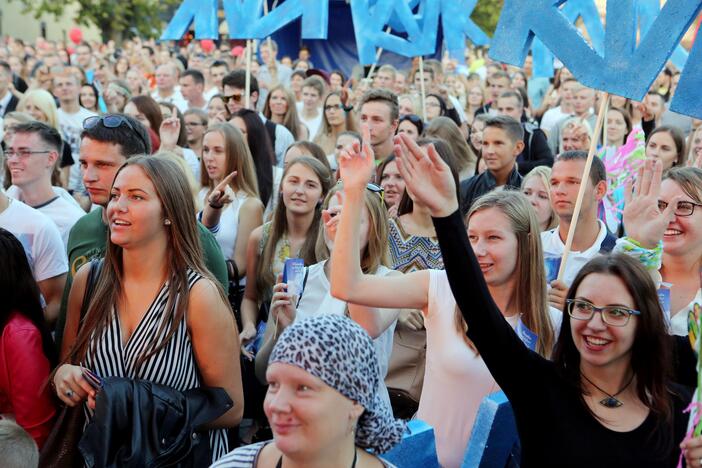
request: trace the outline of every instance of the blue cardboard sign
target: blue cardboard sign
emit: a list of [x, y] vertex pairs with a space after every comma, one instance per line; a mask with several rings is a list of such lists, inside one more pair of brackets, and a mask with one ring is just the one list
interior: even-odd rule
[[[494, 467], [519, 466], [521, 453], [519, 438], [511, 405], [504, 393], [500, 391], [485, 397], [480, 405], [469, 441], [462, 466], [467, 468], [483, 467]], [[511, 458], [515, 464], [509, 465], [508, 462]]]
[[[702, 8], [702, 3], [697, 0], [668, 0], [637, 46], [636, 39], [638, 25], [636, 0], [620, 0], [607, 2], [607, 28], [605, 32], [604, 53], [599, 55], [585, 40], [559, 7], [567, 0], [506, 0], [491, 46], [490, 55], [493, 59], [518, 66], [522, 65], [536, 35], [569, 69], [580, 82], [589, 87], [602, 90], [639, 101], [643, 98], [660, 71]], [[686, 105], [687, 114], [702, 115], [701, 90], [697, 87], [696, 99], [692, 99], [694, 89], [683, 87], [683, 93], [689, 102], [679, 105], [679, 109]], [[694, 57], [702, 53], [693, 49], [683, 76], [695, 73], [687, 68], [695, 69]], [[675, 101], [683, 100], [677, 94], [671, 108], [675, 108]]]
[[387, 461], [398, 467], [409, 467], [438, 468], [439, 464], [436, 452], [434, 429], [425, 422], [420, 420], [410, 420], [407, 424], [406, 432], [403, 436], [402, 441], [391, 450], [381, 455], [382, 459]]
[[[286, 0], [270, 11], [268, 15], [264, 15], [263, 2], [268, 0], [223, 0], [224, 11], [231, 39], [263, 39], [300, 17], [302, 21], [301, 36], [305, 39], [327, 39], [329, 3], [325, 0]], [[180, 40], [190, 25], [194, 22], [196, 39], [214, 39], [218, 38], [217, 0], [185, 0], [178, 9], [161, 36], [161, 40]]]

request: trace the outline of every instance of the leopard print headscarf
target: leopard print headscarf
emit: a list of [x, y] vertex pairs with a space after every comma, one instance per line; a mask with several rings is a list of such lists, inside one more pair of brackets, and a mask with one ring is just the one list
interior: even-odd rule
[[350, 319], [339, 315], [324, 314], [308, 319], [296, 321], [281, 334], [271, 354], [269, 364], [278, 362], [294, 365], [317, 377], [349, 399], [362, 405], [365, 410], [358, 422], [355, 440], [359, 447], [370, 449], [377, 453], [385, 453], [395, 446], [402, 438], [406, 423], [394, 419], [391, 408], [378, 396], [379, 368], [371, 337], [357, 324]]

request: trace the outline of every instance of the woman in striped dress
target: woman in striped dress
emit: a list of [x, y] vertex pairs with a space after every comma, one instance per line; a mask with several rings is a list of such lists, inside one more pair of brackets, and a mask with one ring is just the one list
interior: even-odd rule
[[80, 314], [89, 268], [79, 270], [69, 296], [69, 309], [62, 352], [63, 364], [55, 372], [54, 383], [58, 397], [70, 407], [86, 402], [89, 409], [95, 408], [95, 392], [83, 375], [85, 368], [102, 377], [121, 377], [146, 380], [182, 391], [202, 386], [224, 388], [235, 403], [231, 410], [208, 424], [213, 461], [227, 452], [226, 428], [237, 426], [242, 416], [243, 400], [239, 362], [239, 341], [234, 319], [223, 292], [204, 265], [195, 222], [193, 202], [182, 170], [173, 162], [159, 157], [132, 157], [117, 173], [106, 212], [111, 234], [103, 267], [98, 277], [84, 320], [80, 324]]

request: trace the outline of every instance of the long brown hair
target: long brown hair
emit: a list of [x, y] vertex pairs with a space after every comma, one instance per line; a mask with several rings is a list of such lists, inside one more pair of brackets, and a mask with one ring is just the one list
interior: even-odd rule
[[467, 216], [467, 221], [476, 212], [491, 208], [497, 208], [508, 218], [517, 240], [517, 262], [514, 274], [516, 281], [514, 286], [513, 297], [517, 310], [522, 314], [521, 318], [525, 326], [537, 334], [537, 342], [536, 351], [543, 356], [549, 357], [553, 349], [554, 341], [553, 326], [550, 319], [544, 267], [539, 224], [534, 211], [526, 197], [518, 191], [493, 191], [477, 199], [473, 204]]
[[270, 101], [274, 92], [279, 91], [283, 92], [284, 94], [287, 105], [287, 109], [283, 119], [282, 125], [288, 129], [297, 140], [303, 139], [304, 135], [302, 132], [302, 124], [297, 113], [295, 98], [291, 91], [289, 91], [284, 85], [277, 85], [270, 90], [266, 98], [263, 111], [264, 116], [269, 119], [272, 119], [272, 112], [270, 108]]
[[[154, 340], [142, 350], [136, 361], [137, 369], [150, 357], [166, 346], [184, 318], [189, 301], [188, 270], [192, 270], [209, 279], [216, 285], [223, 301], [227, 303], [222, 289], [205, 266], [199, 235], [194, 213], [194, 206], [187, 181], [175, 162], [156, 156], [137, 156], [131, 158], [119, 169], [115, 178], [125, 167], [134, 166], [141, 168], [154, 185], [158, 197], [161, 201], [164, 217], [172, 222], [167, 228], [167, 252], [163, 261], [167, 263], [167, 280], [170, 286], [165, 310], [173, 314], [172, 319], [163, 321], [155, 337], [165, 336], [163, 340]], [[124, 296], [123, 249], [108, 240], [105, 259], [87, 310], [85, 318], [68, 358], [68, 362], [75, 363], [81, 362], [88, 353], [94, 353], [97, 342], [92, 337], [101, 337], [113, 317], [113, 308]]]
[[350, 108], [347, 107], [347, 102], [348, 96], [346, 90], [331, 92], [324, 98], [322, 109], [322, 123], [316, 135], [310, 135], [310, 139], [321, 146], [329, 154], [333, 152], [338, 135], [330, 124], [327, 118], [325, 109], [327, 102], [331, 96], [335, 96], [339, 97], [342, 106], [342, 110], [345, 114], [344, 123], [345, 128], [340, 131], [357, 131], [356, 121]]
[[[252, 197], [258, 197], [258, 185], [254, 165], [253, 158], [243, 135], [237, 128], [232, 125], [224, 123], [218, 123], [209, 127], [205, 133], [218, 132], [223, 138], [226, 157], [224, 172], [225, 176], [237, 170], [237, 174], [232, 180], [230, 184], [231, 188], [235, 191], [240, 190]], [[203, 187], [207, 187], [211, 191], [214, 187], [214, 181], [210, 179], [205, 166], [204, 157], [200, 162], [200, 182]]]
[[[303, 165], [315, 173], [319, 180], [322, 188], [322, 196], [325, 197], [331, 188], [333, 179], [329, 170], [319, 161], [313, 157], [303, 156], [292, 161], [285, 169], [279, 187], [277, 204], [270, 224], [269, 233], [265, 240], [259, 261], [257, 265], [256, 278], [256, 287], [259, 297], [265, 297], [269, 289], [276, 281], [272, 269], [276, 247], [280, 239], [286, 234], [288, 229], [287, 218], [287, 209], [284, 202], [282, 190], [286, 177], [291, 168], [299, 164]], [[298, 255], [304, 260], [305, 265], [311, 265], [317, 262], [315, 247], [321, 216], [320, 206], [317, 206], [304, 243]]]

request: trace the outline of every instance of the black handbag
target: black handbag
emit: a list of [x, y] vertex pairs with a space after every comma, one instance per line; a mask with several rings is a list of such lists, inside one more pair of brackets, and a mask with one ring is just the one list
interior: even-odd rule
[[244, 295], [244, 291], [245, 287], [240, 285], [240, 275], [236, 264], [233, 260], [229, 259], [226, 262], [228, 277], [228, 299], [235, 316], [239, 330], [242, 330], [241, 311], [241, 305]]
[[[62, 405], [53, 427], [40, 453], [39, 468], [71, 468], [83, 466], [83, 460], [78, 448], [78, 444], [83, 433], [85, 418], [83, 404], [72, 407]], [[79, 331], [86, 313], [92, 294], [103, 263], [102, 259], [93, 259], [91, 262], [80, 312], [80, 318]]]

